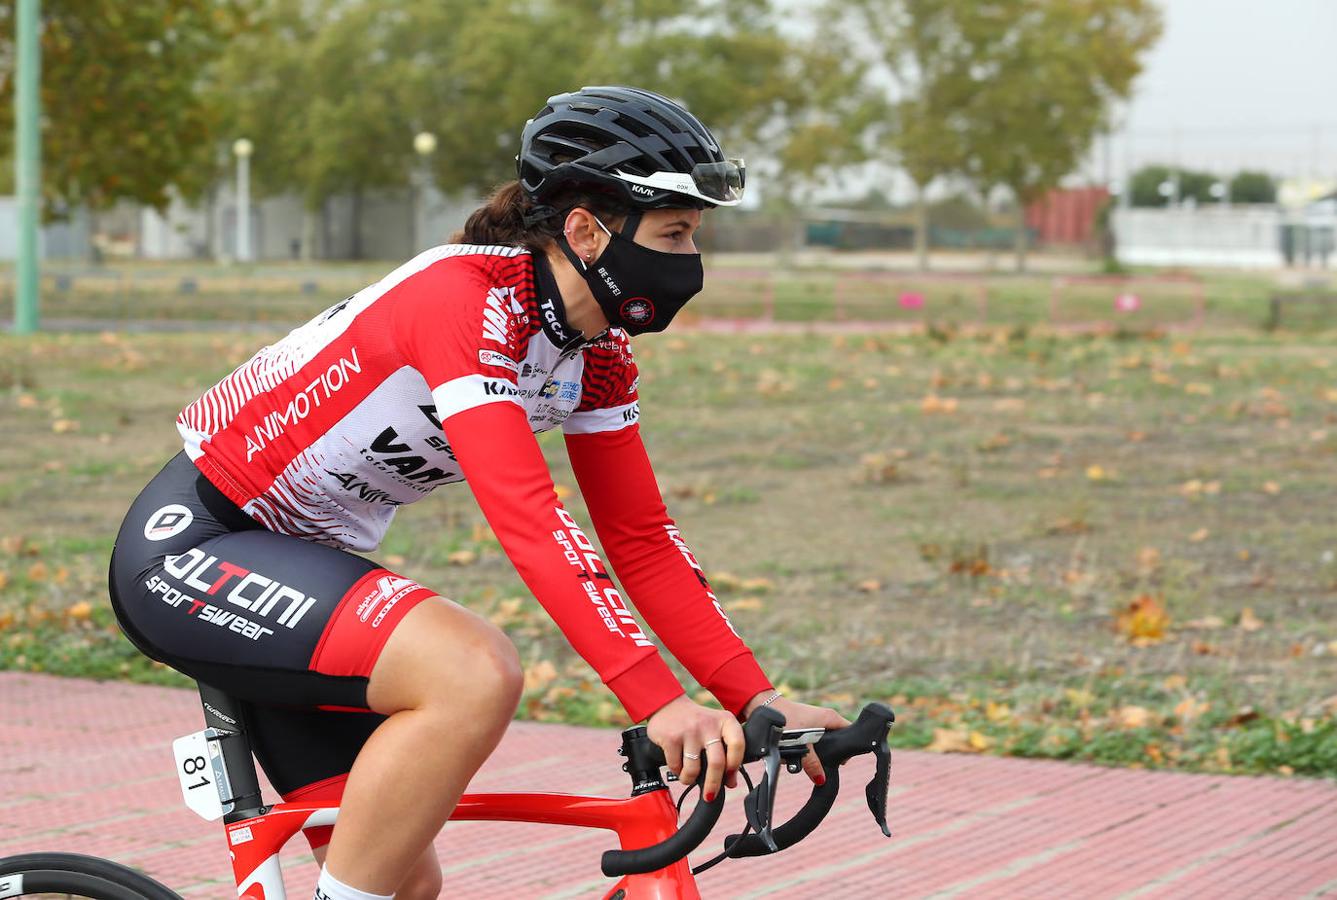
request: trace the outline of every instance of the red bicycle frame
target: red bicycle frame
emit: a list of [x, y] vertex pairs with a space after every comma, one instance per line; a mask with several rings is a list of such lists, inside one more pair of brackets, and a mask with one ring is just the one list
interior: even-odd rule
[[[677, 830], [678, 815], [667, 789], [621, 799], [551, 793], [494, 793], [464, 794], [451, 817], [452, 821], [480, 820], [526, 822], [608, 829], [617, 833], [622, 849], [646, 847], [666, 839]], [[286, 900], [278, 854], [288, 840], [305, 828], [334, 824], [339, 807], [325, 803], [277, 803], [264, 814], [225, 825], [239, 897], [243, 900]], [[654, 872], [624, 876], [607, 891], [606, 900], [615, 896], [629, 900], [699, 900], [700, 895], [686, 859]]]

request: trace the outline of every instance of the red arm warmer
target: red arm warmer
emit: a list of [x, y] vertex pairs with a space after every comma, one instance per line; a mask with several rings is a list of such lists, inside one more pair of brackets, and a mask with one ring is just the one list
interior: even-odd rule
[[502, 402], [473, 407], [449, 417], [443, 426], [458, 462], [486, 518], [527, 586], [555, 621], [578, 653], [593, 667], [635, 721], [640, 721], [682, 693], [683, 689], [624, 604], [590, 542], [557, 499], [551, 475], [522, 409], [514, 403]]
[[648, 623], [674, 656], [729, 710], [738, 715], [751, 697], [772, 687], [747, 646], [736, 633], [709, 586], [705, 576], [668, 515], [637, 426], [612, 431], [565, 435], [571, 463], [601, 542], [621, 582]]

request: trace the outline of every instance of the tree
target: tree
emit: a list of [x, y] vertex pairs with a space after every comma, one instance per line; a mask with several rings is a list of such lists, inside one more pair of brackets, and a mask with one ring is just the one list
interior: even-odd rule
[[[216, 176], [212, 150], [219, 116], [198, 90], [210, 67], [232, 36], [245, 26], [248, 4], [242, 0], [46, 0], [41, 9], [43, 192], [48, 217], [81, 205], [97, 211], [125, 198], [163, 209], [174, 186], [185, 197], [197, 196]], [[14, 3], [0, 7], [0, 156], [12, 156]]]
[[971, 89], [963, 93], [966, 105], [961, 114], [968, 172], [982, 185], [1007, 185], [1017, 201], [1016, 249], [1018, 270], [1025, 270], [1026, 238], [1025, 209], [1059, 183], [1086, 155], [1096, 135], [1107, 127], [1109, 106], [1115, 99], [1126, 97], [1142, 65], [1142, 57], [1160, 35], [1160, 15], [1148, 0], [988, 0], [955, 7], [962, 17], [961, 34], [971, 50]]
[[1168, 183], [1176, 183], [1175, 195], [1181, 201], [1192, 198], [1195, 203], [1204, 204], [1215, 202], [1219, 199], [1212, 194], [1212, 189], [1221, 179], [1210, 173], [1154, 164], [1142, 167], [1133, 174], [1131, 181], [1132, 189], [1131, 204], [1136, 207], [1164, 207], [1170, 202], [1171, 196], [1162, 192], [1161, 185]]
[[1276, 202], [1277, 185], [1274, 179], [1265, 172], [1245, 170], [1238, 173], [1231, 180], [1229, 194], [1231, 201], [1237, 203], [1255, 203], [1270, 204]]
[[891, 160], [899, 164], [916, 186], [915, 215], [915, 252], [919, 269], [928, 268], [928, 188], [939, 178], [962, 169], [965, 149], [954, 113], [964, 107], [972, 51], [961, 39], [960, 29], [969, 12], [970, 0], [837, 0], [828, 8], [832, 19], [844, 20], [849, 46], [869, 45], [880, 66], [893, 77], [897, 96], [879, 130], [878, 141]]
[[[613, 0], [499, 0], [485, 5], [445, 0], [273, 0], [261, 26], [230, 50], [221, 84], [234, 132], [256, 137], [255, 182], [262, 193], [299, 189], [312, 216], [334, 194], [405, 186], [415, 163], [410, 143], [417, 130], [429, 130], [438, 137], [431, 165], [435, 186], [448, 193], [478, 192], [515, 177], [514, 155], [524, 123], [551, 95], [589, 84], [628, 83], [657, 90], [686, 102], [715, 132], [732, 155], [763, 147], [788, 160], [793, 171], [811, 171], [844, 158], [852, 140], [827, 140], [816, 153], [813, 133], [831, 137], [841, 116], [859, 110], [852, 66], [833, 49], [800, 45], [778, 33], [770, 0]], [[813, 79], [809, 66], [819, 66], [839, 77]]]

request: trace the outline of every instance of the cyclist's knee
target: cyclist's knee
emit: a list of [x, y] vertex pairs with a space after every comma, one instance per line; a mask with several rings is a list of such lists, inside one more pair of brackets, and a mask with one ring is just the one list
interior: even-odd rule
[[469, 709], [490, 719], [509, 720], [523, 687], [523, 675], [518, 653], [506, 634], [485, 619], [441, 597], [421, 602], [403, 618], [389, 638], [373, 670], [368, 687], [368, 703], [376, 712], [391, 713], [405, 709]]

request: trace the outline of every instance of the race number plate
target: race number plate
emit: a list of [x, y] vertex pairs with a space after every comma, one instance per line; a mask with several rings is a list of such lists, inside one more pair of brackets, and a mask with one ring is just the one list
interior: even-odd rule
[[211, 728], [174, 740], [173, 747], [177, 773], [186, 806], [206, 820], [212, 821], [222, 817], [226, 810], [223, 803], [224, 793], [230, 791], [217, 740], [210, 740], [221, 733]]

